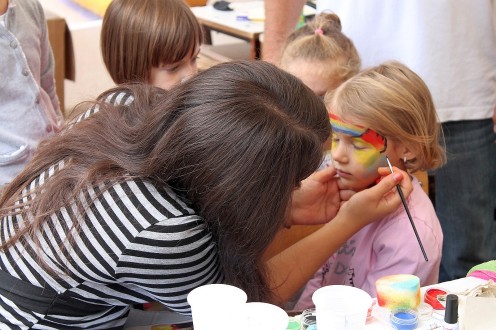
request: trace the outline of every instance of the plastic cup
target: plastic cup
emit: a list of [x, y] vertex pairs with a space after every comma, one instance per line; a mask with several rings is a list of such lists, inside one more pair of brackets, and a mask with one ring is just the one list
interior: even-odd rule
[[251, 302], [246, 304], [245, 305], [245, 323], [243, 327], [232, 328], [234, 329], [238, 329], [242, 328], [248, 330], [286, 330], [289, 322], [289, 316], [282, 308], [268, 303], [258, 302]]
[[209, 284], [194, 289], [187, 295], [187, 300], [191, 307], [192, 312], [193, 324], [195, 330], [213, 330], [211, 329], [226, 330], [239, 329], [240, 322], [243, 322], [244, 315], [244, 306], [247, 300], [247, 294], [242, 290], [233, 286], [222, 284]]
[[313, 294], [312, 299], [316, 307], [317, 328], [324, 330], [330, 329], [337, 330], [359, 330], [365, 327], [368, 310], [372, 303], [372, 299], [368, 293], [360, 289], [354, 287], [342, 285], [331, 285], [320, 288]]

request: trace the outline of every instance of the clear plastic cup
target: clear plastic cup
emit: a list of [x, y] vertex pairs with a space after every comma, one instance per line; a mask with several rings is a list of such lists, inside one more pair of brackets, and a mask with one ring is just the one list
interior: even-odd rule
[[210, 330], [214, 329], [221, 330], [230, 330], [239, 328], [239, 324], [243, 321], [245, 314], [244, 306], [247, 300], [247, 295], [243, 290], [233, 286], [222, 284], [209, 284], [194, 289], [188, 294], [187, 299], [191, 307], [194, 329], [197, 330]]
[[282, 308], [268, 303], [258, 302], [250, 302], [245, 304], [245, 324], [236, 328], [236, 329], [257, 330], [286, 330], [289, 322], [289, 316]]
[[354, 287], [342, 285], [331, 285], [320, 288], [313, 294], [312, 299], [316, 307], [317, 325], [317, 329], [350, 330], [359, 330], [365, 327], [368, 310], [372, 303], [372, 299], [368, 293], [360, 289]]

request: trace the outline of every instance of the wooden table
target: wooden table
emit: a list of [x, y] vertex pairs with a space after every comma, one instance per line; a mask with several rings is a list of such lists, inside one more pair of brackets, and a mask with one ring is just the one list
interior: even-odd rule
[[[223, 11], [215, 9], [212, 5], [196, 7], [192, 7], [191, 9], [206, 32], [206, 43], [210, 45], [212, 41], [210, 35], [211, 31], [216, 31], [237, 38], [247, 41], [250, 45], [250, 59], [259, 59], [261, 56], [261, 42], [260, 37], [264, 30], [264, 1], [258, 0], [257, 1], [233, 2], [229, 6], [234, 10], [230, 11]], [[304, 13], [307, 17], [315, 14], [315, 9], [309, 6], [305, 6]]]
[[210, 35], [211, 31], [217, 31], [246, 41], [250, 43], [250, 59], [259, 59], [261, 54], [261, 49], [260, 36], [264, 30], [264, 25], [263, 21], [250, 20], [247, 16], [256, 11], [263, 9], [263, 1], [251, 1], [249, 2], [231, 3], [232, 11], [221, 11], [214, 8], [210, 5], [208, 6], [192, 7], [191, 9], [204, 29], [206, 34], [206, 43], [211, 45], [211, 39]]

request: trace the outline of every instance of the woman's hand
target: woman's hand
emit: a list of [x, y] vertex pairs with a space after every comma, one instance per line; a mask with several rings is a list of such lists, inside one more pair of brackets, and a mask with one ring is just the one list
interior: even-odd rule
[[383, 167], [378, 169], [379, 173], [383, 177], [379, 183], [370, 188], [364, 190], [353, 195], [348, 201], [343, 203], [339, 213], [345, 217], [351, 223], [358, 225], [360, 228], [374, 221], [382, 218], [394, 211], [402, 205], [401, 199], [395, 185], [399, 184], [405, 197], [407, 199], [413, 189], [409, 174], [394, 167], [394, 174], [391, 174], [389, 168]]
[[350, 199], [356, 192], [356, 191], [348, 189], [344, 189], [340, 186], [343, 184], [339, 184], [343, 181], [339, 180], [338, 179], [338, 183], [339, 193], [341, 201], [341, 205]]
[[407, 173], [396, 168], [394, 174], [390, 174], [390, 169], [385, 167], [377, 169], [383, 178], [377, 185], [358, 193], [348, 190], [340, 190], [335, 175], [335, 170], [332, 166], [314, 173], [302, 182], [300, 187], [293, 194], [291, 214], [291, 224], [298, 224], [309, 225], [326, 223], [335, 217], [341, 206], [346, 218], [352, 219], [360, 228], [373, 221], [383, 217], [396, 210], [401, 204], [401, 200], [395, 186], [399, 183], [406, 199], [413, 189], [410, 178]]
[[[327, 223], [317, 230], [268, 260], [267, 265], [275, 302], [279, 304], [288, 301], [305, 284], [330, 256], [334, 253], [353, 235], [366, 225], [385, 216], [394, 211], [401, 205], [401, 199], [395, 185], [399, 183], [405, 197], [408, 198], [413, 189], [411, 181], [407, 173], [396, 168], [394, 170], [395, 174], [390, 174], [389, 169], [384, 167], [378, 170], [380, 175], [384, 176], [378, 184], [355, 194], [339, 208], [341, 202], [334, 168], [327, 168], [313, 174], [302, 182], [302, 187], [293, 193], [293, 223], [310, 219], [314, 221], [319, 220]], [[340, 209], [333, 221], [328, 221], [338, 209]]]
[[302, 224], [306, 225], [321, 224], [325, 223], [332, 219], [337, 213], [339, 209], [341, 201], [339, 190], [335, 176], [336, 172], [333, 167], [328, 167], [314, 173], [301, 182], [301, 186], [293, 192], [291, 215], [291, 224]]

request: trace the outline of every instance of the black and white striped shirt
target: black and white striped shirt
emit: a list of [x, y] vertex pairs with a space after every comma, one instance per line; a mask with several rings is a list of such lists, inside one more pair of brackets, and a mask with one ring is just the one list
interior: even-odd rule
[[[181, 314], [191, 312], [186, 300], [187, 295], [193, 288], [210, 283], [219, 283], [223, 280], [217, 256], [216, 245], [205, 223], [185, 199], [168, 186], [157, 187], [145, 180], [130, 179], [121, 183], [115, 183], [109, 188], [88, 186], [78, 197], [87, 207], [81, 216], [84, 220], [80, 229], [75, 236], [70, 255], [66, 258], [60, 251], [59, 244], [64, 242], [73, 219], [79, 214], [74, 205], [64, 207], [50, 217], [53, 226], [44, 225], [38, 236], [43, 248], [41, 254], [44, 261], [54, 272], [48, 272], [39, 264], [33, 242], [28, 241], [28, 249], [18, 243], [0, 255], [0, 328], [29, 329], [59, 329], [82, 328], [90, 329], [121, 328], [125, 323], [130, 304], [158, 301]], [[3, 242], [14, 234], [13, 218], [9, 216], [1, 219], [0, 235]], [[62, 162], [51, 167], [26, 189], [27, 194], [64, 166]], [[37, 299], [38, 293], [47, 292], [48, 308], [30, 307]], [[25, 301], [23, 290], [28, 290], [29, 301]], [[18, 223], [30, 220], [17, 216]]]

